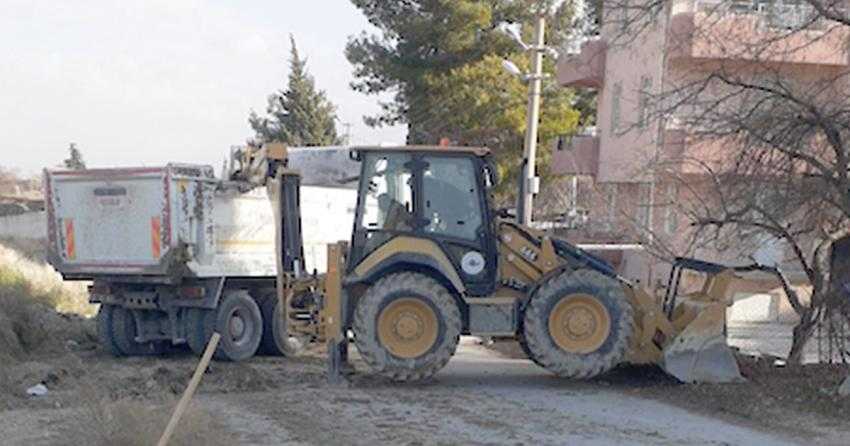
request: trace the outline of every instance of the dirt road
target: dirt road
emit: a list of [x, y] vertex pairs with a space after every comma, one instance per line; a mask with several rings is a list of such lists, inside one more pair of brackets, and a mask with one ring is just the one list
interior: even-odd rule
[[[766, 433], [748, 427], [693, 413], [661, 402], [629, 395], [630, 391], [601, 381], [572, 382], [554, 378], [526, 360], [508, 359], [475, 344], [474, 338], [464, 338], [456, 356], [432, 383], [404, 386], [359, 374], [348, 387], [330, 387], [323, 378], [323, 362], [316, 357], [289, 361], [273, 358], [258, 358], [243, 364], [214, 363], [194, 403], [217, 419], [241, 444], [260, 445], [396, 444], [415, 445], [472, 444], [477, 445], [647, 444], [746, 445], [799, 443], [801, 437]], [[103, 372], [95, 379], [113, 395], [143, 396], [146, 389], [177, 393], [190, 374], [196, 359], [191, 357], [113, 359], [96, 352], [92, 358]], [[63, 433], [75, 419], [73, 401], [80, 398], [80, 386], [60, 383], [46, 401], [0, 413], [1, 444], [62, 444]], [[833, 443], [828, 437], [820, 443]]]
[[351, 388], [331, 388], [325, 395], [318, 395], [316, 385], [282, 388], [273, 392], [230, 395], [206, 395], [201, 398], [203, 406], [227, 420], [228, 425], [247, 444], [508, 444], [560, 445], [565, 444], [792, 444], [791, 441], [692, 413], [658, 402], [632, 397], [594, 385], [566, 382], [552, 377], [527, 361], [506, 359], [465, 340], [454, 358], [434, 383], [402, 386], [367, 378], [357, 378]]

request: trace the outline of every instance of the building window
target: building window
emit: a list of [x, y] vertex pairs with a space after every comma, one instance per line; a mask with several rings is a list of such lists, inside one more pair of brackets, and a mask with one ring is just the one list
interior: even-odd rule
[[615, 133], [619, 130], [621, 118], [621, 108], [622, 86], [621, 82], [616, 82], [613, 87], [612, 93], [611, 106], [611, 129], [612, 133]]
[[640, 128], [644, 128], [648, 125], [649, 117], [649, 108], [650, 96], [652, 85], [652, 78], [648, 76], [643, 76], [641, 79], [641, 85], [639, 93], [638, 114], [638, 125]]
[[679, 218], [677, 209], [678, 201], [678, 187], [674, 184], [669, 184], [666, 188], [666, 201], [664, 221], [665, 230], [669, 235], [673, 235], [678, 231], [679, 225]]
[[638, 186], [637, 223], [640, 229], [644, 229], [651, 230], [650, 226], [651, 222], [651, 214], [650, 210], [652, 205], [651, 201], [652, 197], [652, 185], [649, 183], [640, 183]]

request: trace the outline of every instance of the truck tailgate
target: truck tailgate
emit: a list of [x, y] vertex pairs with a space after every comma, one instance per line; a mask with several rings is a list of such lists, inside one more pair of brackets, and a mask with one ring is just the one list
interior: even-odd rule
[[161, 261], [169, 249], [170, 239], [169, 179], [165, 168], [128, 168], [49, 172], [46, 176], [46, 190], [50, 259], [62, 273], [140, 273], [165, 274]]

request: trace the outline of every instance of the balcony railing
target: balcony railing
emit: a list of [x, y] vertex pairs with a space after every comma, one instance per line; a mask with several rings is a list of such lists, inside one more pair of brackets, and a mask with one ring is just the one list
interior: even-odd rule
[[581, 46], [580, 52], [576, 54], [566, 54], [559, 59], [557, 67], [557, 75], [558, 81], [562, 86], [573, 87], [600, 88], [604, 81], [607, 45], [605, 41], [598, 38], [585, 41]]
[[802, 29], [813, 30], [827, 30], [831, 21], [824, 18], [810, 5], [798, 3], [791, 3], [756, 1], [741, 1], [696, 0], [695, 5], [695, 12], [702, 13], [716, 17], [721, 17], [735, 15], [753, 15], [759, 19], [759, 24], [766, 28], [796, 30]]
[[598, 170], [599, 156], [599, 138], [596, 136], [595, 127], [590, 127], [579, 133], [574, 135], [569, 135], [559, 138], [558, 142], [553, 152], [551, 164], [551, 170], [557, 174], [580, 175], [588, 175], [595, 176]]
[[692, 0], [675, 2], [669, 31], [672, 38], [668, 40], [668, 49], [673, 59], [758, 61], [772, 63], [787, 63], [835, 67], [847, 67], [850, 56], [846, 43], [850, 35], [850, 28], [822, 18], [814, 9], [806, 4], [744, 0], [732, 1], [704, 0]]

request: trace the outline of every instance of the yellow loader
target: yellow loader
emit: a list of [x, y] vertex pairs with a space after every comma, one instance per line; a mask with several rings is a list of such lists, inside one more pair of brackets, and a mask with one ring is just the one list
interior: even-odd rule
[[[506, 212], [492, 208], [490, 189], [496, 183], [495, 170], [488, 148], [406, 147], [368, 147], [351, 149], [351, 158], [361, 164], [356, 215], [351, 241], [329, 245], [327, 274], [307, 276], [302, 272], [297, 172], [278, 168], [273, 186], [277, 187], [280, 267], [279, 291], [285, 331], [290, 337], [328, 342], [330, 378], [339, 379], [346, 369], [349, 342], [353, 342], [371, 372], [398, 381], [414, 381], [430, 377], [444, 367], [456, 350], [461, 334], [516, 339], [533, 362], [557, 375], [577, 379], [592, 378], [622, 364], [657, 364], [682, 382], [728, 382], [742, 379], [725, 335], [726, 312], [736, 271], [721, 265], [690, 259], [678, 259], [674, 264], [665, 296], [655, 297], [619, 276], [607, 263], [564, 241], [516, 223]], [[704, 279], [703, 289], [681, 296], [680, 283], [685, 275], [701, 275]]]

